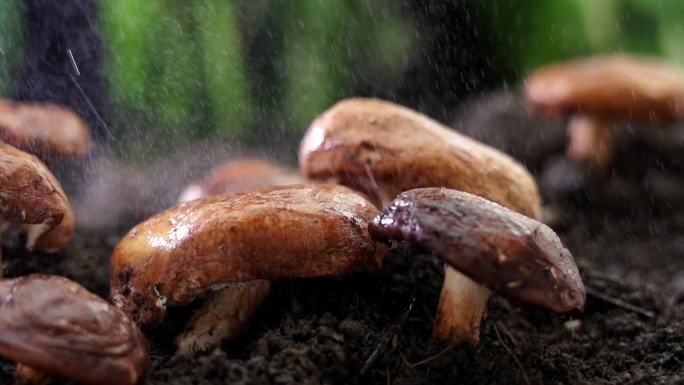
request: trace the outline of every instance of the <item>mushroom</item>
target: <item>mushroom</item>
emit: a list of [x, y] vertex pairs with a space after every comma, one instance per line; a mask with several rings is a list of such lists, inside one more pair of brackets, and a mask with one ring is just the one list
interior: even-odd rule
[[298, 184], [306, 182], [295, 170], [277, 165], [267, 160], [256, 158], [242, 158], [244, 159], [233, 160], [213, 169], [210, 174], [202, 180], [187, 187], [180, 195], [179, 202], [184, 202], [219, 193], [236, 193], [249, 191], [268, 186]]
[[[309, 128], [301, 144], [299, 158], [303, 174], [314, 179], [331, 179], [364, 191], [384, 206], [403, 191], [423, 187], [443, 187], [454, 188], [484, 197], [533, 218], [540, 217], [540, 196], [534, 179], [526, 169], [506, 154], [458, 133], [423, 115], [409, 109], [382, 100], [357, 98], [341, 101], [318, 117]], [[457, 273], [447, 265], [444, 270], [447, 281], [454, 287], [472, 288], [478, 285], [465, 275]], [[448, 291], [443, 291], [440, 301], [445, 309], [450, 299]]]
[[422, 114], [392, 103], [376, 99], [355, 98], [341, 101], [318, 117], [310, 126], [301, 143], [299, 156], [301, 172], [307, 177], [318, 180], [332, 179], [337, 182], [363, 191], [380, 203], [386, 204], [401, 192], [414, 188], [435, 186], [453, 188], [483, 196], [531, 217], [537, 217], [540, 212], [540, 198], [535, 181], [526, 169], [506, 154], [454, 131]]
[[43, 159], [52, 157], [69, 158], [86, 156], [90, 151], [92, 146], [89, 128], [81, 118], [69, 109], [60, 106], [48, 104], [20, 102], [0, 99], [0, 140], [15, 147], [38, 156]]
[[558, 313], [574, 313], [582, 310], [585, 302], [585, 290], [573, 257], [550, 228], [542, 223], [478, 196], [452, 189], [438, 188], [422, 188], [404, 192], [374, 218], [369, 227], [370, 235], [381, 241], [394, 240], [405, 241], [417, 250], [437, 256], [448, 265], [433, 328], [435, 338], [477, 343], [479, 339], [479, 325], [486, 311], [486, 306], [492, 291], [522, 302], [545, 308]]
[[121, 311], [73, 281], [57, 276], [35, 274], [12, 279], [0, 280], [0, 356], [19, 363], [17, 376], [29, 380], [41, 379], [43, 374], [60, 377], [84, 384], [97, 385], [131, 385], [137, 383], [143, 375], [148, 365], [148, 354], [144, 336], [132, 321]]
[[34, 156], [0, 142], [0, 235], [4, 232], [11, 229], [19, 229], [26, 232], [26, 248], [30, 251], [35, 250], [52, 253], [57, 251], [66, 245], [73, 234], [75, 226], [75, 220], [67, 198], [59, 183], [43, 163]]
[[[187, 331], [178, 338], [179, 351], [191, 354], [194, 350], [193, 346], [212, 346], [216, 344], [213, 335], [222, 336], [227, 340], [239, 335], [251, 316], [270, 293], [270, 280], [254, 280], [241, 285], [230, 285], [209, 294], [195, 314], [188, 323]], [[258, 158], [244, 158], [230, 161], [216, 168], [204, 179], [187, 187], [180, 195], [179, 202], [185, 202], [222, 193], [240, 193], [252, 191], [260, 188], [278, 185], [287, 185], [303, 183], [304, 179], [295, 171], [275, 164], [267, 160]], [[224, 303], [232, 304], [228, 309], [221, 308]], [[239, 310], [233, 314], [228, 314], [232, 310]]]
[[[387, 248], [371, 240], [367, 227], [377, 210], [366, 198], [346, 187], [333, 185], [293, 185], [266, 188], [247, 193], [214, 195], [178, 205], [154, 216], [133, 228], [116, 246], [111, 259], [111, 292], [114, 303], [143, 326], [163, 319], [168, 304], [185, 305], [199, 297], [208, 295], [176, 342], [181, 355], [212, 348], [234, 337], [247, 326], [248, 321], [268, 290], [269, 280], [286, 277], [338, 276], [349, 272], [374, 270], [380, 267]], [[239, 288], [239, 290], [221, 291], [225, 287]]]
[[568, 156], [579, 161], [585, 161], [599, 170], [604, 171], [611, 165], [615, 150], [616, 130], [615, 123], [622, 119], [648, 123], [652, 122], [663, 123], [680, 118], [684, 110], [684, 72], [655, 58], [627, 55], [587, 57], [560, 64], [553, 64], [535, 71], [526, 81], [525, 94], [529, 106], [543, 114], [571, 116], [568, 128], [569, 143], [567, 149]]

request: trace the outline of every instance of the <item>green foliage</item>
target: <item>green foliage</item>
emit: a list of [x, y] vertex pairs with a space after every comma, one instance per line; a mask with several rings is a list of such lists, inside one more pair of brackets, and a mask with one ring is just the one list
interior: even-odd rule
[[[272, 124], [264, 119], [276, 117], [284, 118], [291, 125], [302, 131], [315, 115], [355, 88], [369, 71], [390, 78], [403, 68], [417, 47], [413, 25], [390, 0], [343, 0], [339, 1], [313, 0], [272, 1], [265, 8], [242, 1], [210, 0], [184, 1], [180, 0], [110, 0], [100, 3], [99, 14], [106, 41], [107, 53], [107, 77], [112, 98], [125, 116], [143, 117], [147, 124], [161, 129], [172, 137], [180, 138], [196, 135], [216, 134], [239, 139], [250, 138], [250, 127]], [[281, 48], [275, 51], [248, 49], [244, 30], [250, 28], [268, 29], [280, 34]], [[279, 80], [266, 84], [260, 82], [259, 73], [250, 72], [248, 52], [266, 56], [281, 73]], [[265, 111], [264, 96], [283, 100], [267, 104], [280, 111]], [[255, 26], [240, 25], [241, 20], [265, 23]]]
[[[244, 0], [109, 0], [100, 3], [100, 19], [106, 40], [109, 89], [123, 116], [140, 117], [172, 138], [212, 134], [238, 139], [254, 139], [254, 129], [275, 124], [301, 132], [317, 114], [368, 81], [391, 82], [403, 71], [419, 49], [418, 28], [393, 0], [275, 0], [263, 2]], [[508, 68], [511, 80], [518, 81], [541, 64], [592, 53], [622, 51], [661, 55], [684, 66], [684, 2], [680, 0], [534, 0], [500, 1], [467, 0], [474, 16], [486, 27], [485, 43], [491, 45], [503, 66]], [[268, 48], [260, 49], [256, 36], [268, 30]], [[251, 64], [255, 60], [261, 63], [256, 71]], [[0, 60], [0, 72], [8, 67]]]
[[2, 0], [0, 3], [0, 96], [7, 96], [11, 85], [13, 73], [23, 53], [22, 36], [21, 31], [22, 9], [23, 2], [20, 0]]
[[300, 132], [306, 128], [307, 123], [337, 100], [350, 92], [369, 73], [379, 77], [390, 77], [397, 73], [415, 52], [417, 47], [415, 28], [407, 18], [403, 16], [391, 2], [381, 1], [370, 2], [362, 0], [332, 1], [321, 0], [296, 0], [290, 2], [285, 12], [287, 19], [296, 21], [287, 24], [284, 39], [286, 43], [284, 61], [287, 74], [285, 109]]
[[661, 56], [684, 65], [684, 2], [676, 0], [525, 0], [510, 2], [502, 2], [470, 0], [471, 6], [475, 8], [480, 19], [489, 29], [497, 51], [506, 63], [514, 79], [519, 80], [532, 70], [546, 63], [578, 56], [607, 52], [629, 52]]
[[252, 104], [242, 55], [241, 42], [237, 26], [234, 6], [231, 2], [220, 0], [198, 0], [193, 3], [194, 21], [197, 28], [199, 54], [201, 58], [202, 68], [211, 117], [219, 132], [237, 137], [243, 136], [252, 113]]
[[481, 1], [473, 0], [469, 2], [485, 24], [495, 44], [498, 53], [516, 77], [521, 77], [540, 64], [587, 52], [588, 48], [582, 0], [551, 0], [491, 1]]

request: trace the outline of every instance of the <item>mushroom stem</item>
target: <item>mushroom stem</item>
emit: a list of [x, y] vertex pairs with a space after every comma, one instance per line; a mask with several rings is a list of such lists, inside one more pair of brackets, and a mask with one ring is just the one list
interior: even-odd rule
[[445, 276], [433, 327], [433, 337], [442, 340], [450, 340], [454, 342], [461, 342], [466, 340], [474, 344], [479, 343], [479, 331], [480, 323], [486, 312], [487, 303], [491, 293], [489, 289], [475, 282], [460, 272], [445, 264]]
[[16, 365], [14, 380], [14, 385], [37, 385], [45, 383], [49, 378], [46, 374], [35, 369], [29, 366], [20, 363]]
[[581, 161], [587, 161], [601, 171], [606, 171], [612, 162], [615, 150], [616, 144], [615, 126], [613, 121], [592, 117], [585, 115], [579, 115], [571, 118], [568, 127], [568, 134], [569, 140], [567, 150], [567, 154], [570, 158]]
[[197, 352], [211, 349], [239, 335], [247, 326], [252, 316], [263, 302], [270, 291], [271, 282], [267, 280], [254, 280], [222, 288], [209, 294], [187, 324], [183, 333], [178, 336], [176, 340], [179, 355], [191, 355]]

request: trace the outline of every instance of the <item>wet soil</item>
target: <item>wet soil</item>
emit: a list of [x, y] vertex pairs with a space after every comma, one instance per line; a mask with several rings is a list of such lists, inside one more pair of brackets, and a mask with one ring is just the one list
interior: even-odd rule
[[[256, 316], [250, 329], [235, 342], [194, 358], [173, 357], [173, 323], [147, 331], [151, 349], [151, 365], [144, 384], [377, 384], [684, 384], [684, 207], [675, 203], [682, 171], [677, 165], [642, 160], [658, 158], [652, 150], [632, 146], [622, 152], [628, 167], [619, 166], [606, 176], [583, 181], [576, 191], [556, 197], [546, 209], [551, 223], [576, 258], [589, 293], [584, 314], [570, 319], [494, 296], [483, 324], [479, 346], [457, 346], [431, 341], [430, 332], [442, 280], [442, 267], [430, 256], [393, 252], [382, 271], [336, 279], [296, 279], [276, 281], [272, 294]], [[108, 294], [107, 260], [116, 241], [125, 232], [125, 228], [104, 233], [80, 231], [69, 247], [57, 256], [36, 255], [5, 248], [6, 274], [12, 276], [38, 271], [67, 275], [104, 297]], [[550, 150], [544, 159], [535, 157], [541, 176], [546, 165], [563, 154]], [[0, 383], [11, 383], [13, 364], [1, 362]], [[655, 189], [643, 179], [654, 172], [665, 182]], [[53, 378], [52, 384], [65, 383]]]

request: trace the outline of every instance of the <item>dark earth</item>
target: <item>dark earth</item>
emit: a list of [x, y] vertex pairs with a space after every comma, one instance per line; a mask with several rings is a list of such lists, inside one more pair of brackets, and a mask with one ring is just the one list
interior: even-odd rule
[[[464, 105], [453, 125], [516, 156], [537, 174], [546, 200], [546, 218], [576, 258], [588, 292], [585, 313], [576, 317], [563, 317], [495, 296], [483, 321], [479, 346], [457, 346], [431, 341], [431, 326], [442, 281], [442, 267], [433, 257], [393, 251], [381, 271], [335, 279], [290, 279], [275, 282], [274, 290], [245, 335], [224, 347], [193, 358], [173, 357], [173, 336], [187, 315], [178, 309], [164, 325], [146, 331], [150, 343], [151, 365], [143, 384], [430, 384], [684, 384], [684, 161], [684, 140], [678, 140], [682, 127], [662, 128], [665, 137], [642, 137], [637, 127], [626, 127], [613, 170], [600, 176], [563, 159], [563, 121], [540, 120], [529, 115], [516, 95], [501, 91]], [[6, 245], [4, 252], [8, 277], [41, 271], [68, 276], [100, 295], [108, 296], [107, 260], [115, 243], [131, 224], [104, 232], [80, 230], [68, 248], [56, 256], [29, 254]], [[12, 383], [13, 363], [0, 363], [0, 384]], [[65, 383], [53, 378], [52, 385]]]

